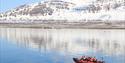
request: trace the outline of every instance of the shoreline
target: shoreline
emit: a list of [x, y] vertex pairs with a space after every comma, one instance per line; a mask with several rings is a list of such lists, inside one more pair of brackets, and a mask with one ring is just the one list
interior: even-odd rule
[[89, 25], [75, 24], [0, 24], [0, 28], [36, 28], [49, 29], [125, 29], [125, 26], [119, 26], [117, 25], [118, 26], [112, 25], [104, 25], [106, 24], [101, 25], [93, 24]]
[[80, 22], [70, 23], [60, 22], [52, 23], [48, 22], [50, 23], [0, 23], [0, 28], [9, 28], [7, 27], [12, 28], [35, 28], [50, 29], [125, 29], [125, 22], [122, 23], [122, 22], [117, 23], [119, 22], [115, 23], [116, 22], [111, 23], [97, 22]]

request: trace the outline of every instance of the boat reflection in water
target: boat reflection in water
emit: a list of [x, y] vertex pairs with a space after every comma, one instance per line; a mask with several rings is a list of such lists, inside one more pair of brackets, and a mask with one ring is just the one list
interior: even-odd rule
[[[109, 30], [105, 29], [100, 30], [98, 29], [44, 29], [20, 28], [0, 28], [0, 38], [1, 40], [3, 39], [12, 44], [14, 44], [18, 47], [16, 48], [23, 48], [30, 51], [30, 52], [34, 52], [32, 55], [32, 56], [37, 54], [37, 55], [41, 57], [34, 58], [37, 60], [29, 60], [32, 63], [37, 63], [35, 62], [44, 63], [73, 63], [72, 58], [74, 57], [78, 57], [82, 55], [93, 56], [97, 57], [99, 60], [102, 56], [103, 58], [103, 60], [107, 62], [105, 63], [125, 63], [125, 30], [119, 30], [111, 29], [113, 30], [107, 29]], [[4, 61], [7, 60], [11, 61], [11, 60], [16, 61], [19, 63], [19, 60], [13, 60], [17, 57], [12, 58], [14, 59], [8, 60], [10, 59], [0, 59], [5, 63]], [[23, 55], [22, 54], [21, 58], [25, 58], [27, 56]], [[25, 62], [20, 62], [22, 63], [26, 63], [27, 60], [23, 61]], [[10, 55], [13, 55], [15, 52], [12, 52], [14, 53], [10, 53]], [[8, 51], [6, 51], [5, 51], [1, 54], [6, 54], [4, 53]], [[11, 49], [8, 52], [8, 56], [9, 55], [9, 53]], [[28, 52], [23, 52], [26, 53], [28, 54]], [[42, 59], [37, 59], [37, 58], [41, 58]], [[3, 42], [5, 42], [4, 41], [0, 41]], [[29, 55], [28, 59], [30, 57]], [[4, 45], [3, 48], [5, 47]], [[23, 51], [25, 50], [20, 50]], [[8, 44], [7, 46], [9, 46]], [[20, 52], [16, 52], [18, 53]], [[6, 55], [5, 57], [7, 57]], [[31, 59], [33, 59], [32, 57]]]

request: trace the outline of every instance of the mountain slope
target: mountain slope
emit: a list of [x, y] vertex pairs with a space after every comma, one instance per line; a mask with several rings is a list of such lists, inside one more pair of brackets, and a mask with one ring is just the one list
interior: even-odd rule
[[20, 20], [24, 21], [25, 19], [25, 21], [32, 20], [60, 20], [77, 21], [91, 21], [95, 20], [106, 21], [108, 20], [113, 21], [125, 21], [125, 2], [122, 0], [117, 1], [113, 0], [112, 1], [106, 0], [85, 0], [85, 2], [83, 2], [80, 0], [78, 0], [82, 2], [83, 3], [78, 3], [78, 1], [74, 0], [69, 0], [65, 1], [67, 0], [62, 1], [58, 0], [49, 0], [51, 1], [47, 1], [31, 4], [27, 5], [29, 4], [22, 5], [16, 8], [11, 10], [4, 13], [1, 13], [0, 16], [0, 21], [7, 20]]

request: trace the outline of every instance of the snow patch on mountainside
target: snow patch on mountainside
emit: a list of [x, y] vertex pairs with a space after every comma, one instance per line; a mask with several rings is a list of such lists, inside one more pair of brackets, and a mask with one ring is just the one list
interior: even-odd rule
[[11, 10], [4, 13], [1, 13], [0, 16], [0, 21], [9, 20], [15, 20], [25, 21], [44, 20], [61, 20], [74, 21], [72, 22], [77, 21], [91, 21], [95, 20], [106, 21], [125, 21], [125, 4], [124, 0], [111, 0], [113, 1], [105, 0], [62, 0], [64, 1], [58, 0], [47, 0], [46, 2], [46, 0], [38, 3], [28, 4], [22, 5], [16, 8]]

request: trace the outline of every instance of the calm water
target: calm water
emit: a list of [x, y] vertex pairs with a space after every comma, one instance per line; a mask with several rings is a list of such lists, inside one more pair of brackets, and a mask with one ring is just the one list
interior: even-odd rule
[[78, 57], [84, 55], [90, 56], [94, 56], [99, 59], [100, 59], [101, 61], [103, 56], [103, 60], [107, 62], [105, 63], [125, 63], [125, 30], [114, 30], [116, 29], [111, 30], [101, 29], [103, 30], [95, 29], [35, 29], [29, 28], [31, 29], [25, 28], [0, 28], [0, 63], [74, 63], [72, 60], [73, 57]]

